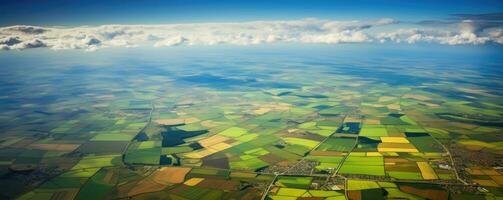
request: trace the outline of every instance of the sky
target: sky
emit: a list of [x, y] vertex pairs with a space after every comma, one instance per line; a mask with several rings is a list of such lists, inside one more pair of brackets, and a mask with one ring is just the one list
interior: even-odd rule
[[357, 20], [380, 18], [397, 18], [401, 20], [422, 20], [448, 18], [450, 14], [463, 13], [473, 14], [503, 12], [503, 0], [476, 0], [468, 1], [464, 0], [448, 1], [428, 0], [414, 1], [392, 0], [355, 0], [347, 1], [325, 0], [277, 0], [231, 1], [171, 0], [165, 1], [159, 0], [149, 1], [107, 0], [84, 0], [80, 1], [58, 0], [47, 1], [33, 0], [1, 0], [0, 13], [0, 26], [17, 25], [62, 25], [67, 26], [117, 24], [153, 24], [207, 22], [228, 22], [262, 20], [285, 20], [312, 17], [339, 20]]
[[57, 0], [50, 1], [26, 0], [12, 1], [0, 0], [0, 50], [19, 50], [44, 47], [56, 50], [71, 49], [79, 49], [90, 51], [111, 47], [123, 47], [127, 48], [143, 46], [160, 47], [168, 47], [186, 45], [217, 45], [221, 44], [240, 45], [252, 45], [274, 43], [308, 43], [331, 45], [345, 43], [430, 43], [446, 45], [503, 45], [503, 0], [455, 1], [442, 1], [424, 0], [420, 1], [386, 0], [353, 0], [349, 1], [319, 0], [301, 1], [295, 0], [261, 1], [226, 1], [174, 0], [167, 1], [85, 0], [81, 1]]

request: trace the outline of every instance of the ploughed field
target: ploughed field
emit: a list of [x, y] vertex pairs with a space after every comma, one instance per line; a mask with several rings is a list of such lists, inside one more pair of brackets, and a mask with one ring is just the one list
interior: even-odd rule
[[51, 59], [46, 60], [35, 54], [25, 59], [14, 56], [5, 63], [0, 78], [0, 198], [35, 199], [260, 199], [466, 199], [503, 198], [503, 174], [501, 162], [503, 155], [503, 128], [502, 73], [497, 64], [450, 58], [424, 59], [420, 56], [403, 58], [383, 59], [378, 56], [367, 58], [322, 57], [313, 55], [293, 56], [288, 54], [264, 55], [259, 53], [199, 54], [178, 56], [143, 55], [136, 57], [119, 53], [95, 58], [81, 53], [74, 57], [46, 52]]

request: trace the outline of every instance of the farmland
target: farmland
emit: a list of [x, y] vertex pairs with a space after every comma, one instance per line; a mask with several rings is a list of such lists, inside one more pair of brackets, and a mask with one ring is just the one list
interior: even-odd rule
[[[0, 146], [0, 199], [245, 199], [443, 199], [452, 198], [495, 199], [503, 197], [503, 172], [501, 166], [503, 155], [502, 125], [503, 109], [501, 88], [487, 85], [501, 85], [501, 77], [481, 78], [485, 74], [468, 67], [453, 75], [439, 69], [427, 69], [420, 66], [399, 69], [385, 60], [376, 59], [368, 62], [376, 64], [349, 63], [360, 67], [347, 67], [328, 57], [323, 63], [279, 57], [265, 56], [264, 63], [256, 63], [250, 60], [219, 59], [223, 56], [173, 59], [150, 58], [159, 62], [148, 62], [136, 57], [132, 61], [109, 66], [102, 63], [89, 64], [92, 70], [80, 65], [56, 68], [48, 67], [25, 76], [27, 84], [1, 84], [0, 89], [9, 93], [1, 95]], [[2, 80], [19, 81], [4, 74], [19, 76], [19, 70], [1, 72]], [[407, 64], [418, 60], [402, 60]]]

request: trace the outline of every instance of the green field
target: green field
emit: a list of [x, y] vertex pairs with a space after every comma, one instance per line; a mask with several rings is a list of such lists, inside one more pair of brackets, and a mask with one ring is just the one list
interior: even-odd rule
[[280, 176], [274, 184], [278, 186], [285, 187], [289, 187], [301, 189], [305, 189], [309, 188], [313, 179], [312, 177], [296, 177]]
[[344, 137], [332, 138], [332, 137], [328, 139], [317, 148], [317, 150], [322, 151], [349, 151], [354, 147], [356, 140], [356, 138], [342, 138]]
[[[138, 33], [121, 25], [86, 28], [75, 42], [79, 50], [68, 52], [46, 50], [6, 51], [1, 53], [0, 94], [0, 199], [195, 199], [329, 199], [394, 199], [499, 199], [503, 197], [502, 171], [497, 169], [503, 150], [502, 128], [503, 124], [502, 77], [498, 58], [479, 57], [489, 50], [465, 44], [462, 51], [455, 51], [456, 45], [439, 48], [428, 48], [416, 56], [402, 56], [412, 51], [411, 44], [401, 45], [399, 52], [389, 53], [391, 47], [368, 49], [357, 53], [346, 40], [363, 40], [378, 44], [386, 38], [398, 37], [403, 44], [415, 39], [429, 40], [428, 31], [417, 30], [418, 34], [408, 40], [392, 34], [372, 37], [372, 28], [383, 23], [393, 26], [405, 25], [386, 20], [345, 22], [334, 22], [324, 19], [300, 19], [295, 22], [278, 22], [261, 26], [273, 30], [286, 27], [296, 30], [309, 31], [308, 35], [287, 31], [279, 31], [256, 38], [249, 35], [264, 31], [253, 23], [245, 26], [232, 22], [232, 32], [243, 32], [234, 38], [241, 47], [214, 48], [216, 44], [235, 45], [218, 38], [199, 50], [193, 37], [181, 37], [179, 41], [161, 40], [162, 33], [146, 34], [159, 26], [138, 26]], [[0, 29], [0, 52], [12, 43], [18, 48], [31, 45], [36, 35], [53, 34], [57, 26], [46, 29], [24, 25]], [[479, 41], [497, 49], [498, 26], [473, 32], [477, 37], [464, 38], [460, 36], [459, 41]], [[310, 42], [329, 40], [340, 45], [313, 45], [306, 49], [280, 49], [292, 44], [291, 35]], [[126, 44], [142, 39], [160, 47], [153, 52], [141, 47], [116, 52], [116, 45]], [[213, 31], [193, 29], [210, 37], [231, 31], [203, 22], [200, 26], [211, 26]], [[102, 41], [93, 45], [99, 50], [79, 53], [81, 46], [94, 39]], [[449, 26], [454, 32], [441, 33], [446, 37], [457, 37], [460, 19]], [[53, 40], [39, 39], [55, 49], [71, 45]], [[177, 33], [186, 24], [171, 25], [169, 37], [179, 37]], [[249, 45], [270, 42], [282, 43], [265, 48]], [[125, 35], [141, 34], [135, 40], [124, 40]], [[338, 34], [342, 26], [352, 30]], [[448, 52], [449, 60], [438, 59]], [[74, 34], [72, 26], [64, 35]], [[474, 19], [466, 24], [483, 23]], [[323, 35], [319, 37], [308, 37], [314, 33]], [[7, 37], [6, 32], [20, 36]], [[272, 182], [267, 195], [263, 193]], [[404, 30], [403, 35], [415, 33]], [[108, 31], [92, 32], [103, 28]]]

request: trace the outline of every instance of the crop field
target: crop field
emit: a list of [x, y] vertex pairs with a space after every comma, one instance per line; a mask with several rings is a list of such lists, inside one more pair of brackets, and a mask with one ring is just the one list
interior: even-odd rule
[[[12, 92], [10, 96], [0, 96], [0, 199], [158, 199], [162, 197], [173, 199], [324, 199], [495, 199], [503, 198], [503, 173], [500, 162], [503, 157], [502, 127], [503, 109], [501, 87], [487, 87], [502, 84], [495, 78], [481, 78], [481, 73], [469, 67], [451, 75], [442, 70], [430, 72], [421, 67], [398, 68], [379, 58], [373, 59], [370, 66], [348, 67], [362, 63], [338, 64], [328, 57], [326, 62], [301, 62], [291, 57], [267, 57], [261, 65], [248, 60], [215, 59], [209, 58], [161, 59], [157, 62], [146, 62], [150, 69], [133, 65], [134, 73], [126, 72], [118, 65], [97, 67], [90, 71], [80, 65], [35, 71], [27, 77], [38, 89], [28, 89], [22, 84], [0, 84], [0, 90]], [[2, 79], [17, 82], [0, 72]], [[403, 60], [404, 66], [417, 61]], [[116, 80], [116, 74], [124, 74], [124, 78]], [[457, 67], [464, 63], [456, 63], [448, 66]], [[461, 82], [457, 77], [467, 78]]]

